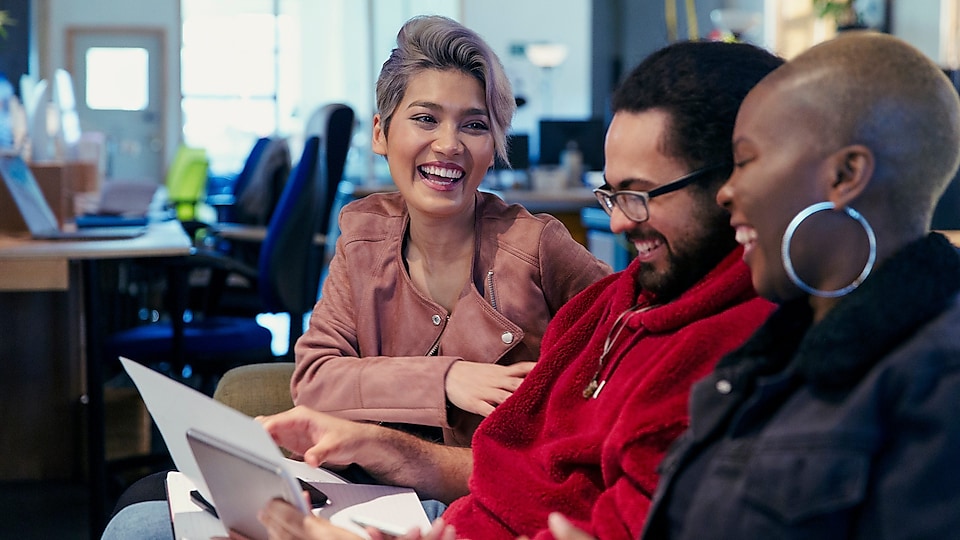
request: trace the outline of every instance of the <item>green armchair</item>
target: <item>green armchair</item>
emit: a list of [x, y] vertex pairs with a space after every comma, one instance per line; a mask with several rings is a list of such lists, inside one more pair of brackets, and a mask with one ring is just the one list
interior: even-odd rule
[[275, 362], [244, 365], [227, 371], [218, 383], [213, 397], [218, 401], [252, 417], [274, 414], [290, 409], [294, 406], [290, 391], [290, 383], [294, 368], [294, 362]]

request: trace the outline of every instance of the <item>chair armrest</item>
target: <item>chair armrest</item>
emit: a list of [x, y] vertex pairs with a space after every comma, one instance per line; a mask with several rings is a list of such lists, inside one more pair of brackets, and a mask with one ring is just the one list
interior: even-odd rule
[[245, 365], [228, 370], [220, 380], [213, 396], [214, 399], [252, 417], [274, 414], [290, 409], [294, 406], [290, 391], [290, 383], [294, 369], [294, 362], [276, 362]]
[[267, 228], [263, 226], [248, 225], [228, 223], [220, 223], [215, 226], [211, 232], [218, 237], [229, 240], [233, 240], [257, 242], [261, 242], [266, 238]]
[[[220, 223], [211, 229], [211, 233], [221, 238], [228, 240], [255, 242], [263, 242], [266, 237], [267, 231], [266, 227], [260, 226], [226, 223]], [[314, 235], [314, 245], [324, 245], [326, 241], [326, 235], [318, 233]]]

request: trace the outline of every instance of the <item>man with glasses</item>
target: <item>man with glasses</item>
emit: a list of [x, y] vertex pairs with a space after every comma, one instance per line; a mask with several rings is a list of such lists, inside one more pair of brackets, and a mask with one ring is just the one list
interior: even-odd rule
[[[468, 538], [550, 538], [547, 515], [558, 510], [599, 539], [638, 537], [657, 481], [656, 467], [670, 444], [688, 426], [687, 403], [690, 385], [709, 372], [722, 355], [740, 345], [772, 311], [772, 304], [757, 298], [725, 211], [714, 202], [717, 191], [732, 169], [731, 135], [739, 103], [755, 83], [782, 63], [780, 59], [751, 45], [707, 42], [674, 43], [654, 54], [632, 71], [613, 97], [614, 116], [605, 140], [605, 186], [596, 191], [600, 203], [610, 215], [612, 232], [622, 233], [636, 249], [637, 257], [625, 270], [601, 280], [569, 301], [547, 327], [538, 363], [517, 390], [478, 427], [470, 449], [443, 447], [376, 425], [348, 422], [300, 407], [262, 420], [279, 444], [303, 456], [309, 464], [360, 465], [381, 482], [414, 487], [422, 497], [451, 504], [430, 536], [448, 538], [454, 533]], [[303, 527], [305, 538], [347, 538], [349, 534], [318, 518], [298, 516], [291, 506], [277, 502], [267, 507], [262, 519], [278, 533]]]

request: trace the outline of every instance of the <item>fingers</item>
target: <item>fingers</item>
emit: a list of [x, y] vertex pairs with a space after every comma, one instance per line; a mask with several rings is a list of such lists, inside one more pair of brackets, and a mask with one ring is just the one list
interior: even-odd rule
[[437, 518], [433, 523], [429, 532], [425, 536], [421, 536], [420, 530], [415, 529], [402, 536], [400, 540], [456, 540], [456, 533], [455, 529], [452, 525], [448, 524], [441, 518]]
[[473, 402], [473, 406], [466, 410], [485, 417], [490, 415], [495, 408], [495, 406], [485, 401], [478, 400]]
[[445, 381], [445, 388], [449, 401], [464, 411], [487, 416], [492, 413], [493, 409], [509, 397], [519, 386], [536, 363], [524, 362], [507, 366], [495, 364], [486, 364], [459, 360], [451, 365]]
[[296, 508], [281, 500], [272, 500], [259, 514], [257, 519], [267, 528], [270, 540], [308, 540], [304, 527], [305, 515], [300, 513]]
[[301, 456], [304, 462], [315, 467], [329, 460], [339, 464], [338, 458], [351, 459], [350, 455], [339, 455], [353, 440], [358, 435], [356, 423], [338, 418], [298, 405], [292, 409], [271, 416], [257, 417], [259, 421], [277, 444], [297, 456]]
[[507, 366], [508, 372], [511, 376], [523, 378], [530, 373], [530, 372], [536, 364], [535, 362], [520, 362]]
[[548, 524], [550, 531], [557, 540], [595, 540], [593, 537], [584, 531], [574, 526], [571, 522], [558, 512], [552, 512], [548, 518]]
[[343, 529], [322, 518], [311, 515], [305, 521], [304, 531], [306, 535], [304, 538], [312, 540], [363, 540], [361, 537], [345, 529]]

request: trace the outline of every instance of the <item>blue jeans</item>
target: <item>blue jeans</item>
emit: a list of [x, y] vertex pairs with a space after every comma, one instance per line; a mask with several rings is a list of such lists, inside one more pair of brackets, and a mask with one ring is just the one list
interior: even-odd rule
[[167, 501], [148, 501], [133, 504], [122, 509], [109, 521], [102, 535], [101, 540], [122, 540], [126, 539], [135, 540], [173, 540], [174, 536]]
[[[173, 530], [169, 515], [168, 503], [164, 501], [147, 501], [133, 504], [124, 508], [109, 521], [100, 540], [174, 540]], [[428, 518], [432, 522], [444, 512], [447, 506], [442, 502], [434, 500], [420, 501]]]

